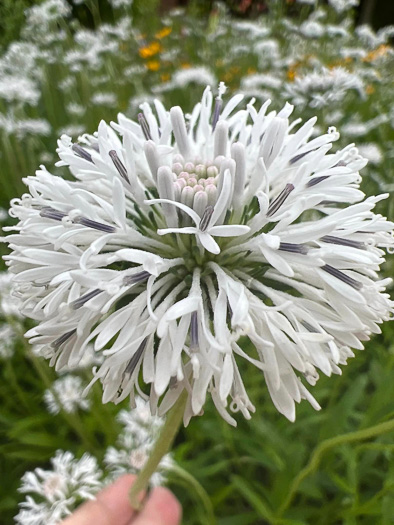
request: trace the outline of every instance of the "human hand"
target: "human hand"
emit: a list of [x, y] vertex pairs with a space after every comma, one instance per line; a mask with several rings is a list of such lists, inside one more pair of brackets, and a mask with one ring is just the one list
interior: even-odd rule
[[140, 512], [135, 511], [129, 502], [128, 493], [137, 476], [129, 475], [124, 475], [117, 479], [114, 483], [103, 490], [98, 494], [95, 500], [87, 502], [77, 509], [75, 513], [62, 522], [62, 525], [179, 525], [181, 520], [182, 510], [178, 501], [175, 497], [168, 489], [161, 487], [155, 488], [144, 503], [143, 508]]

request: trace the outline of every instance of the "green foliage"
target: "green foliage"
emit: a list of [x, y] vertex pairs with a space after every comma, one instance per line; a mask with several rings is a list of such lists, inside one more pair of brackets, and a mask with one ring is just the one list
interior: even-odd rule
[[[393, 330], [390, 324], [382, 336], [377, 337], [365, 352], [360, 352], [344, 371], [344, 375], [320, 380], [313, 390], [323, 409], [317, 414], [305, 403], [298, 407], [296, 423], [291, 424], [276, 412], [263, 385], [261, 374], [251, 367], [246, 369], [247, 387], [258, 411], [249, 422], [238, 417], [238, 428], [232, 428], [220, 418], [212, 404], [208, 403], [203, 417], [194, 419], [178, 437], [174, 456], [180, 468], [170, 474], [170, 486], [181, 500], [185, 510], [184, 523], [188, 525], [207, 523], [228, 524], [316, 525], [390, 523], [394, 518], [392, 502], [394, 486], [393, 406], [394, 390], [394, 359]], [[3, 404], [0, 416], [1, 426], [0, 464], [3, 472], [8, 472], [9, 483], [0, 486], [1, 511], [6, 523], [10, 522], [20, 496], [16, 492], [22, 472], [39, 465], [45, 468], [57, 449], [70, 450], [78, 456], [87, 450], [100, 459], [106, 446], [114, 444], [119, 430], [114, 417], [119, 408], [100, 404], [100, 386], [92, 392], [94, 410], [78, 414], [61, 414], [54, 416], [47, 413], [42, 403], [43, 392], [56, 376], [51, 369], [25, 347], [18, 349], [12, 359], [3, 363], [0, 392]]]
[[24, 11], [31, 6], [37, 3], [37, 0], [2, 0], [0, 3], [0, 49], [6, 47], [11, 42], [19, 37], [20, 31], [25, 21], [25, 16]]

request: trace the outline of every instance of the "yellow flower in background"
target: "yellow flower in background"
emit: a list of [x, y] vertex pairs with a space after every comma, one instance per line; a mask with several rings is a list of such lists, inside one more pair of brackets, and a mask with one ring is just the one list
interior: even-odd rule
[[171, 78], [171, 77], [170, 73], [162, 73], [160, 76], [161, 82], [168, 82]]
[[297, 76], [296, 68], [292, 67], [287, 71], [287, 79], [291, 82], [293, 82]]
[[367, 84], [365, 91], [367, 95], [370, 95], [374, 93], [375, 91], [375, 87], [373, 85], [369, 84], [368, 86]]
[[160, 62], [157, 60], [149, 60], [145, 65], [146, 68], [151, 71], [157, 71], [160, 67]]
[[160, 39], [164, 38], [170, 34], [171, 34], [172, 30], [172, 27], [166, 26], [167, 27], [163, 27], [160, 31], [155, 34], [155, 38]]
[[160, 52], [162, 48], [160, 43], [155, 41], [146, 46], [141, 47], [139, 50], [139, 54], [143, 59], [149, 58], [155, 55]]

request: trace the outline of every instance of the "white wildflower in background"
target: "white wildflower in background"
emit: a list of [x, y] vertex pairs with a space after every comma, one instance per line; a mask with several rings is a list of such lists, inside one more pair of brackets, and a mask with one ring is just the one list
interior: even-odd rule
[[110, 5], [114, 8], [131, 7], [133, 3], [133, 0], [109, 0]]
[[79, 410], [88, 410], [91, 404], [90, 400], [85, 397], [83, 393], [84, 387], [81, 377], [71, 375], [67, 375], [56, 380], [53, 384], [51, 388], [46, 390], [44, 394], [44, 400], [49, 412], [53, 414], [57, 414], [62, 410], [68, 413], [73, 413]]
[[51, 134], [52, 130], [51, 126], [47, 120], [41, 119], [23, 119], [15, 122], [15, 133], [17, 137], [21, 139], [30, 134], [36, 136], [48, 136]]
[[328, 0], [329, 5], [334, 8], [335, 11], [340, 14], [350, 9], [359, 5], [359, 0]]
[[165, 83], [154, 88], [155, 93], [158, 93], [168, 91], [175, 89], [182, 89], [190, 84], [194, 83], [200, 85], [215, 84], [216, 82], [215, 77], [211, 70], [205, 67], [192, 67], [184, 70], [176, 71], [173, 76], [171, 81]]
[[66, 0], [47, 0], [39, 4], [25, 10], [27, 26], [29, 28], [34, 28], [42, 29], [52, 22], [56, 22], [61, 18], [69, 16], [71, 13], [71, 7]]
[[14, 353], [15, 346], [17, 339], [16, 333], [10, 324], [4, 323], [0, 323], [0, 359], [8, 359], [12, 357]]
[[12, 281], [11, 283], [12, 276], [7, 272], [0, 272], [0, 316], [6, 317], [10, 316], [18, 318], [19, 317], [23, 317], [19, 309], [20, 305], [20, 301], [12, 294]]
[[253, 74], [249, 76], [242, 79], [241, 84], [242, 90], [246, 90], [251, 91], [256, 90], [262, 87], [266, 87], [274, 89], [278, 89], [282, 86], [282, 81], [274, 75], [268, 73], [262, 74]]
[[373, 164], [380, 164], [383, 160], [383, 155], [381, 150], [376, 144], [372, 143], [364, 143], [366, 144], [361, 144], [358, 146], [359, 152], [360, 154]]
[[45, 151], [41, 153], [39, 158], [41, 163], [49, 163], [54, 162], [54, 158], [53, 154], [47, 151]]
[[80, 124], [71, 124], [64, 127], [57, 131], [59, 135], [63, 135], [65, 134], [71, 137], [77, 138], [84, 133], [84, 126]]
[[7, 49], [3, 56], [0, 57], [0, 71], [2, 76], [7, 74], [11, 75], [15, 75], [18, 77], [26, 77], [27, 75], [30, 77], [39, 79], [41, 76], [41, 72], [39, 67], [37, 67], [37, 59], [45, 54], [39, 49], [39, 47], [32, 43], [22, 42], [12, 42]]
[[32, 80], [24, 76], [8, 75], [2, 75], [0, 82], [0, 99], [3, 99], [7, 102], [18, 102], [24, 105], [24, 103], [35, 106], [37, 105], [41, 94], [35, 82]]
[[71, 103], [67, 104], [66, 109], [69, 114], [73, 116], [82, 116], [86, 112], [86, 108], [80, 104], [79, 104], [75, 102], [69, 102]]
[[5, 222], [9, 217], [7, 210], [3, 209], [5, 208], [0, 208], [0, 222]]
[[[352, 144], [334, 152], [330, 151], [339, 134], [333, 127], [324, 135], [311, 138], [316, 120], [288, 122], [293, 108], [289, 103], [279, 112], [268, 111], [269, 101], [256, 109], [253, 100], [238, 109], [244, 95], [237, 94], [226, 103], [221, 99], [225, 89], [222, 84], [215, 100], [209, 87], [186, 120], [179, 106], [167, 111], [160, 102], [142, 104], [137, 123], [119, 114], [118, 123], [101, 123], [95, 136], [84, 135], [77, 144], [64, 135], [59, 141], [60, 166], [68, 166], [75, 179], [71, 181], [50, 174], [44, 167], [25, 180], [30, 192], [12, 202], [11, 214], [19, 220], [8, 240], [12, 253], [6, 257], [24, 313], [38, 322], [26, 335], [41, 348], [58, 370], [78, 363], [90, 341], [105, 360], [94, 372], [94, 380], [103, 383], [103, 402], [119, 402], [129, 396], [133, 404], [140, 380], [150, 387], [149, 400], [152, 413], [165, 414], [185, 388], [188, 393], [184, 422], [201, 413], [209, 393], [222, 417], [235, 424], [227, 409], [248, 416], [255, 409], [248, 396], [237, 365], [243, 358], [262, 371], [275, 407], [292, 421], [295, 417], [295, 402], [307, 399], [316, 409], [320, 408], [303, 383], [315, 384], [321, 370], [324, 374], [341, 373], [340, 367], [371, 335], [380, 331], [379, 324], [392, 317], [393, 304], [385, 290], [391, 279], [380, 279], [378, 272], [387, 248], [393, 249], [393, 224], [372, 210], [386, 195], [366, 198], [360, 188], [359, 170], [367, 164]], [[240, 347], [241, 336], [249, 343]]]
[[64, 63], [73, 73], [84, 70], [88, 67], [92, 71], [98, 71], [103, 65], [103, 56], [107, 53], [114, 54], [118, 53], [119, 43], [116, 39], [111, 39], [110, 35], [102, 30], [101, 26], [95, 31], [85, 29], [77, 31], [74, 36], [76, 46], [67, 52], [64, 57]]
[[325, 26], [318, 22], [314, 20], [308, 20], [301, 24], [300, 29], [301, 34], [308, 38], [321, 38], [325, 33]]
[[310, 5], [315, 6], [316, 4], [316, 0], [297, 0], [297, 3], [302, 4]]
[[26, 119], [20, 120], [15, 118], [13, 114], [3, 115], [0, 114], [0, 129], [11, 135], [15, 134], [19, 139], [24, 139], [27, 135], [32, 134], [40, 136], [48, 136], [51, 132], [51, 127], [47, 120], [41, 119]]
[[92, 97], [91, 101], [93, 105], [102, 105], [112, 107], [110, 106], [115, 106], [117, 103], [117, 99], [116, 94], [109, 92], [103, 93], [105, 92], [98, 92], [100, 93], [95, 93]]
[[32, 472], [26, 472], [22, 478], [22, 484], [19, 491], [27, 495], [25, 501], [21, 503], [19, 512], [15, 519], [16, 523], [23, 525], [56, 525], [76, 508], [78, 504], [87, 499], [94, 499], [95, 494], [102, 488], [102, 473], [98, 466], [96, 459], [88, 454], [84, 454], [80, 460], [76, 459], [71, 452], [58, 451], [51, 460], [52, 466], [51, 470], [44, 470], [38, 467]]
[[363, 81], [357, 73], [350, 72], [341, 67], [336, 67], [332, 69], [323, 68], [319, 71], [315, 71], [302, 75], [296, 77], [294, 82], [285, 84], [284, 93], [294, 104], [302, 107], [321, 108], [337, 103], [343, 100], [350, 90], [354, 90], [361, 98], [365, 98]]
[[[109, 447], [105, 453], [104, 462], [109, 473], [115, 478], [125, 473], [138, 473], [144, 465], [150, 454], [152, 447], [155, 442], [163, 422], [162, 418], [151, 415], [149, 404], [145, 402], [138, 396], [136, 399], [136, 407], [130, 411], [123, 410], [118, 414], [117, 418], [124, 428], [117, 439], [116, 447]], [[152, 486], [157, 486], [164, 483], [165, 471], [170, 469], [173, 464], [171, 457], [167, 453], [160, 462], [158, 471], [153, 475], [150, 482]]]
[[157, 416], [152, 415], [149, 404], [140, 397], [136, 397], [136, 405], [131, 411], [121, 410], [117, 416], [118, 420], [124, 426], [124, 434], [132, 436], [133, 438], [138, 444], [143, 443], [149, 440], [153, 440], [160, 430], [163, 423], [163, 419]]
[[[20, 509], [15, 521], [21, 525], [56, 525], [74, 510], [82, 502], [89, 499], [94, 499], [96, 493], [104, 486], [111, 483], [119, 476], [126, 473], [138, 473], [146, 462], [163, 423], [162, 419], [151, 415], [149, 407], [141, 398], [136, 397], [136, 406], [132, 411], [121, 410], [117, 417], [123, 428], [117, 439], [116, 446], [108, 447], [105, 453], [104, 461], [105, 469], [101, 470], [95, 457], [85, 453], [78, 461], [71, 452], [57, 451], [55, 457], [51, 459], [51, 469], [45, 470], [37, 468], [32, 472], [27, 472], [23, 475], [19, 491], [27, 495], [25, 500], [20, 505]], [[149, 482], [152, 487], [164, 484], [166, 472], [174, 466], [174, 462], [168, 453], [160, 462], [158, 469]]]

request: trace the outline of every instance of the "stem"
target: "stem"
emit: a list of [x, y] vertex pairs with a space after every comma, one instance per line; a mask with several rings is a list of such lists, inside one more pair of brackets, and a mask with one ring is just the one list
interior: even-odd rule
[[147, 461], [138, 476], [129, 493], [129, 497], [132, 507], [139, 511], [141, 507], [141, 503], [138, 498], [139, 494], [147, 488], [150, 478], [156, 471], [161, 460], [171, 447], [182, 422], [188, 393], [185, 388], [168, 414], [159, 436]]
[[281, 505], [278, 512], [278, 517], [281, 517], [290, 504], [291, 504], [296, 493], [303, 480], [315, 471], [318, 467], [324, 453], [332, 448], [343, 444], [350, 443], [372, 438], [394, 430], [394, 419], [364, 429], [333, 437], [334, 438], [327, 439], [317, 446], [312, 454], [308, 463], [298, 474], [294, 479], [292, 483], [289, 491], [285, 499]]
[[199, 483], [197, 479], [184, 469], [178, 465], [172, 465], [170, 469], [170, 473], [174, 473], [177, 477], [181, 479], [191, 487], [194, 492], [200, 499], [204, 507], [206, 513], [206, 517], [207, 521], [203, 523], [205, 523], [208, 525], [214, 525], [216, 522], [213, 509], [212, 503], [206, 491], [203, 486]]

